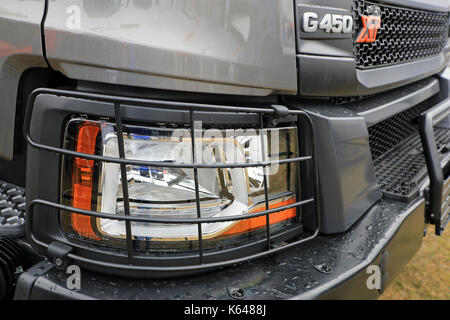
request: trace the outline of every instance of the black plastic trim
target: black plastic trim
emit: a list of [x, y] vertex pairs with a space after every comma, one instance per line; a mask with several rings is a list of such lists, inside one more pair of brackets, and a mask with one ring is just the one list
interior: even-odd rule
[[368, 127], [372, 126], [399, 113], [417, 105], [418, 104], [434, 96], [440, 91], [439, 82], [436, 78], [431, 77], [400, 88], [386, 92], [379, 96], [369, 97], [345, 106], [364, 118]]
[[[299, 79], [300, 95], [306, 96], [333, 97], [368, 95], [381, 92], [395, 88], [423, 79], [441, 71], [446, 67], [446, 59], [442, 53], [438, 56], [418, 61], [411, 62], [369, 70], [356, 70], [354, 58], [346, 57], [332, 57], [313, 55], [307, 55], [301, 54], [297, 55], [298, 63], [300, 70], [298, 75]], [[317, 81], [317, 74], [321, 74], [328, 75], [321, 81]]]

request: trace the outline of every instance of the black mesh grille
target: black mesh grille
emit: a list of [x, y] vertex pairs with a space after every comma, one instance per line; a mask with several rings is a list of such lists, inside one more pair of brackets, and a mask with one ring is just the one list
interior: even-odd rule
[[[447, 42], [448, 34], [448, 14], [444, 13], [432, 12], [380, 5], [365, 1], [353, 1], [353, 16], [355, 25], [353, 34], [354, 44], [354, 55], [358, 68], [367, 68], [376, 67], [405, 62], [417, 59], [421, 59], [437, 55], [441, 52]], [[362, 28], [362, 24], [361, 15], [375, 15], [377, 14], [381, 16], [381, 25], [374, 43], [357, 43], [356, 39]], [[373, 12], [373, 6], [380, 8], [379, 12]]]
[[[389, 198], [404, 201], [410, 201], [418, 191], [418, 187], [425, 177], [427, 173], [425, 160], [422, 145], [418, 131], [411, 136], [397, 145], [395, 149], [378, 158], [374, 163], [377, 179], [381, 189], [386, 197]], [[442, 128], [435, 128], [435, 134], [438, 150], [444, 153], [449, 151], [443, 148], [450, 142], [450, 130]]]
[[371, 96], [367, 95], [365, 96], [358, 96], [340, 97], [336, 97], [332, 98], [332, 102], [337, 105], [343, 105], [351, 103], [365, 99]]
[[[419, 132], [417, 120], [421, 113], [427, 109], [426, 104], [420, 104], [381, 122], [369, 128], [369, 142], [377, 180], [384, 197], [401, 201], [409, 202], [417, 195], [420, 185], [427, 176], [426, 164]], [[450, 141], [450, 130], [443, 128], [435, 127], [435, 134], [437, 147], [443, 157], [448, 151], [447, 146]]]
[[421, 112], [425, 111], [428, 108], [424, 105], [420, 105], [409, 109], [396, 115], [373, 126], [368, 129], [370, 148], [373, 159], [376, 160], [381, 156], [391, 149], [396, 146], [402, 141], [415, 132], [417, 132], [417, 127], [414, 120], [419, 116]]

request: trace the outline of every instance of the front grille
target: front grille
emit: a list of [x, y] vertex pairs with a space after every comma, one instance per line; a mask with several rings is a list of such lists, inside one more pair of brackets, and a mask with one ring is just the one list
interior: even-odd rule
[[414, 133], [418, 133], [417, 125], [415, 121], [420, 114], [428, 108], [424, 105], [418, 105], [383, 121], [373, 126], [368, 129], [369, 135], [369, 142], [373, 160], [376, 161], [387, 152], [398, 145], [402, 141]]
[[[418, 118], [427, 108], [423, 103], [416, 106], [381, 122], [369, 128], [369, 143], [374, 165], [377, 180], [385, 198], [387, 198], [399, 201], [409, 202], [418, 194], [420, 185], [427, 176], [426, 164], [418, 127]], [[448, 153], [447, 145], [450, 143], [450, 130], [445, 128], [435, 127], [435, 134], [437, 147], [442, 158]]]
[[[417, 194], [420, 185], [427, 175], [426, 164], [421, 141], [418, 132], [417, 132], [397, 145], [395, 149], [374, 161], [375, 171], [377, 176], [377, 180], [386, 198], [408, 202]], [[450, 130], [443, 128], [435, 128], [435, 132], [437, 147], [442, 156], [448, 152], [447, 147], [450, 140]]]
[[[438, 55], [443, 50], [448, 38], [448, 13], [443, 13], [409, 9], [383, 5], [373, 3], [361, 0], [352, 2], [352, 10], [355, 27], [353, 32], [354, 46], [354, 55], [357, 67], [363, 69], [391, 65], [434, 56]], [[361, 18], [362, 15], [370, 16], [375, 14], [373, 11], [374, 6], [380, 7], [381, 25], [374, 43], [357, 43], [356, 39], [363, 26]]]
[[359, 101], [370, 97], [369, 95], [365, 95], [363, 96], [357, 96], [339, 97], [335, 97], [330, 100], [336, 105], [344, 105]]

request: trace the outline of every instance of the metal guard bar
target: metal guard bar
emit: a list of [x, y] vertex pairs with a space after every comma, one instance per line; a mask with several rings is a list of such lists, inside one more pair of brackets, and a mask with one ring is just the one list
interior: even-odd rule
[[431, 223], [435, 225], [435, 233], [440, 236], [449, 218], [447, 210], [442, 214], [441, 209], [443, 194], [443, 186], [444, 182], [443, 169], [441, 167], [433, 126], [450, 114], [450, 99], [446, 99], [434, 107], [422, 113], [419, 123], [421, 141], [422, 141], [427, 168], [430, 181], [429, 204], [426, 215], [427, 220]]
[[[266, 167], [270, 165], [308, 161], [312, 161], [312, 165], [314, 189], [314, 197], [287, 205], [271, 209], [268, 208], [268, 200], [267, 183], [264, 183], [266, 210], [239, 216], [233, 216], [206, 218], [200, 217], [200, 205], [198, 195], [198, 178], [195, 174], [197, 218], [173, 219], [154, 218], [139, 216], [131, 216], [128, 211], [125, 215], [119, 215], [76, 208], [40, 199], [34, 199], [30, 201], [27, 210], [27, 232], [32, 246], [46, 250], [50, 245], [37, 239], [33, 232], [33, 220], [34, 208], [38, 205], [50, 207], [61, 210], [99, 218], [123, 221], [129, 226], [131, 222], [165, 223], [180, 224], [198, 224], [198, 239], [199, 245], [198, 258], [198, 264], [175, 266], [161, 266], [136, 265], [133, 257], [134, 253], [131, 244], [132, 238], [131, 229], [127, 230], [127, 243], [128, 263], [115, 263], [91, 259], [76, 254], [72, 252], [67, 254], [67, 258], [77, 261], [102, 267], [117, 269], [152, 271], [190, 271], [208, 269], [230, 265], [262, 257], [300, 244], [316, 237], [319, 233], [320, 219], [316, 145], [314, 126], [309, 116], [301, 110], [289, 110], [289, 115], [295, 115], [306, 120], [310, 130], [311, 155], [287, 159], [254, 163], [214, 164], [196, 164], [193, 157], [193, 164], [178, 164], [154, 161], [132, 160], [126, 159], [122, 151], [119, 158], [107, 157], [82, 153], [46, 145], [34, 141], [31, 136], [30, 131], [32, 117], [35, 101], [38, 95], [45, 94], [106, 102], [112, 103], [115, 110], [116, 130], [119, 134], [123, 128], [121, 112], [121, 104], [127, 104], [150, 107], [163, 107], [182, 110], [189, 109], [191, 130], [193, 130], [194, 111], [215, 111], [239, 113], [255, 113], [260, 114], [260, 130], [265, 129], [262, 115], [267, 114], [277, 117], [277, 108], [259, 108], [224, 106], [135, 98], [131, 98], [54, 89], [41, 88], [33, 91], [28, 100], [24, 123], [24, 135], [28, 144], [37, 149], [64, 155], [92, 160], [121, 164], [121, 168], [127, 165], [137, 165], [153, 167], [187, 168], [196, 170], [200, 168], [229, 168]], [[269, 225], [266, 226], [267, 247], [265, 251], [239, 258], [209, 263], [202, 263], [203, 253], [201, 227], [202, 223], [212, 223], [244, 220], [262, 216], [266, 216], [268, 222], [270, 214], [292, 208], [297, 208], [310, 203], [315, 203], [315, 212], [317, 225], [313, 233], [309, 236], [278, 247], [271, 246]], [[74, 245], [71, 241], [58, 239], [58, 241], [70, 246]], [[124, 195], [124, 202], [129, 203], [129, 197]], [[125, 172], [121, 169], [121, 176], [123, 181]], [[191, 139], [195, 151], [195, 139]]]

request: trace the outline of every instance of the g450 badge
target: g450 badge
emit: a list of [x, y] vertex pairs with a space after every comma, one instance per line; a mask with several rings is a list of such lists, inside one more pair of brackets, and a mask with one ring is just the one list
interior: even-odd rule
[[298, 25], [300, 38], [307, 39], [322, 39], [345, 38], [350, 38], [353, 30], [353, 18], [349, 13], [349, 12], [343, 9], [331, 8], [312, 6], [298, 6], [297, 16], [300, 20]]
[[319, 19], [318, 13], [313, 12], [304, 12], [302, 20], [302, 28], [304, 32], [315, 32], [319, 29], [321, 29], [325, 32], [332, 33], [351, 33], [353, 26], [353, 18], [349, 15], [332, 14], [328, 13], [324, 15]]

